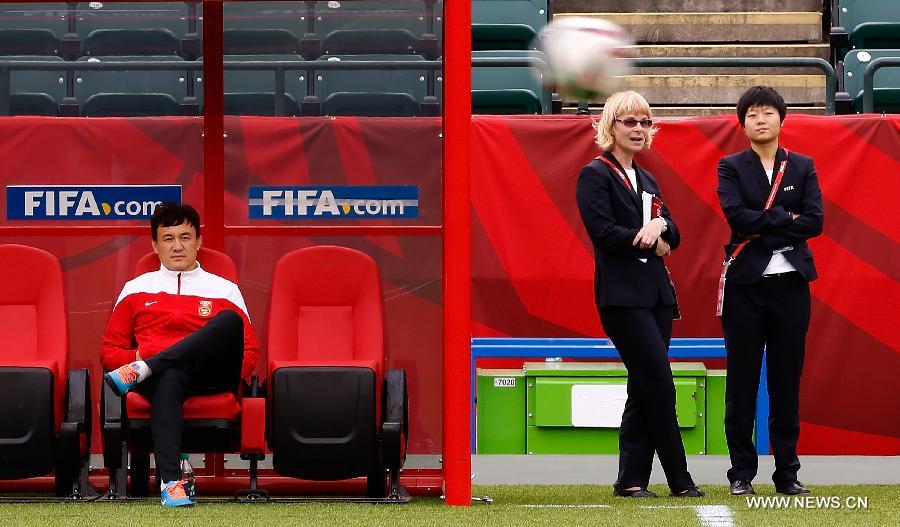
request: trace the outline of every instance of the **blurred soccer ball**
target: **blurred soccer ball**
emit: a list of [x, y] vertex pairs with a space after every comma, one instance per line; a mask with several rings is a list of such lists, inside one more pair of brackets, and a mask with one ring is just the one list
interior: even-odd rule
[[549, 71], [544, 71], [544, 81], [548, 83], [555, 82], [559, 91], [576, 100], [587, 100], [612, 94], [620, 85], [620, 77], [630, 73], [632, 52], [628, 47], [632, 44], [625, 30], [617, 24], [607, 20], [582, 17], [566, 17], [557, 19], [544, 27], [539, 36], [539, 47], [549, 60]]

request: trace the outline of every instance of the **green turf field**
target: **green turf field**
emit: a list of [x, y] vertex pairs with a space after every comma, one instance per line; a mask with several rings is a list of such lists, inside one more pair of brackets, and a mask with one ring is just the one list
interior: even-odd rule
[[[745, 499], [730, 497], [725, 486], [706, 486], [707, 497], [699, 499], [662, 498], [637, 500], [611, 497], [611, 488], [584, 486], [475, 486], [473, 494], [493, 497], [493, 505], [476, 504], [468, 508], [445, 507], [437, 498], [417, 498], [405, 505], [340, 504], [336, 503], [250, 504], [203, 503], [192, 509], [167, 510], [152, 502], [113, 503], [0, 504], [0, 525], [117, 526], [153, 525], [178, 526], [220, 525], [267, 526], [283, 525], [320, 527], [354, 525], [392, 526], [446, 526], [467, 525], [490, 526], [551, 525], [562, 527], [579, 526], [660, 526], [669, 527], [696, 526], [725, 527], [729, 525], [760, 527], [777, 526], [845, 527], [866, 526], [888, 526], [900, 524], [900, 485], [812, 486], [820, 500], [830, 496], [829, 505], [839, 504], [841, 508], [799, 508], [794, 504], [782, 509], [749, 509]], [[867, 498], [867, 508], [847, 509], [848, 497]], [[772, 485], [757, 485], [759, 496], [774, 496]], [[668, 493], [665, 486], [651, 487], [660, 496]]]

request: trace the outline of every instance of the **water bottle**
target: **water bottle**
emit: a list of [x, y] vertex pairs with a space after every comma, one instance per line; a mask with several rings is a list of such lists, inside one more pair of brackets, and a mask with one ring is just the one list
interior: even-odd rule
[[181, 454], [180, 461], [181, 479], [185, 481], [185, 490], [188, 496], [193, 499], [195, 496], [195, 475], [193, 467], [190, 462], [188, 454]]

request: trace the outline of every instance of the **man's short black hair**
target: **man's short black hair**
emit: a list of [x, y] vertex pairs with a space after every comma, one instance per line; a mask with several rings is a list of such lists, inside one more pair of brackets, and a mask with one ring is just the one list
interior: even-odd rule
[[755, 86], [745, 91], [741, 96], [737, 105], [737, 117], [742, 127], [744, 127], [744, 122], [749, 109], [756, 106], [769, 106], [776, 109], [779, 113], [781, 122], [783, 122], [787, 112], [787, 108], [784, 100], [780, 94], [773, 88], [765, 86]]
[[159, 203], [155, 208], [151, 221], [151, 235], [154, 242], [157, 238], [157, 231], [159, 227], [167, 227], [179, 225], [186, 222], [195, 228], [196, 234], [199, 239], [200, 235], [200, 220], [198, 212], [190, 205], [186, 204], [180, 204], [168, 201]]

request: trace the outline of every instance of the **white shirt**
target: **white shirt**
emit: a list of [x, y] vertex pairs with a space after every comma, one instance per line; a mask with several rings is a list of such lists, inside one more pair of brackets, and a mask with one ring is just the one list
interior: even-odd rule
[[[796, 271], [796, 268], [786, 259], [782, 253], [785, 248], [777, 249], [778, 252], [774, 252], [767, 266], [763, 272], [763, 276], [767, 275], [784, 273]], [[772, 182], [773, 170], [765, 170], [768, 179], [770, 183]]]
[[624, 168], [625, 173], [628, 178], [632, 188], [637, 193], [636, 177], [636, 173], [635, 169], [631, 168]]
[[[631, 183], [631, 187], [634, 192], [637, 193], [636, 177], [636, 173], [635, 169], [631, 168], [625, 168], [623, 167], [630, 183]], [[643, 263], [645, 263], [649, 260], [646, 258], [639, 258], [637, 259]]]

